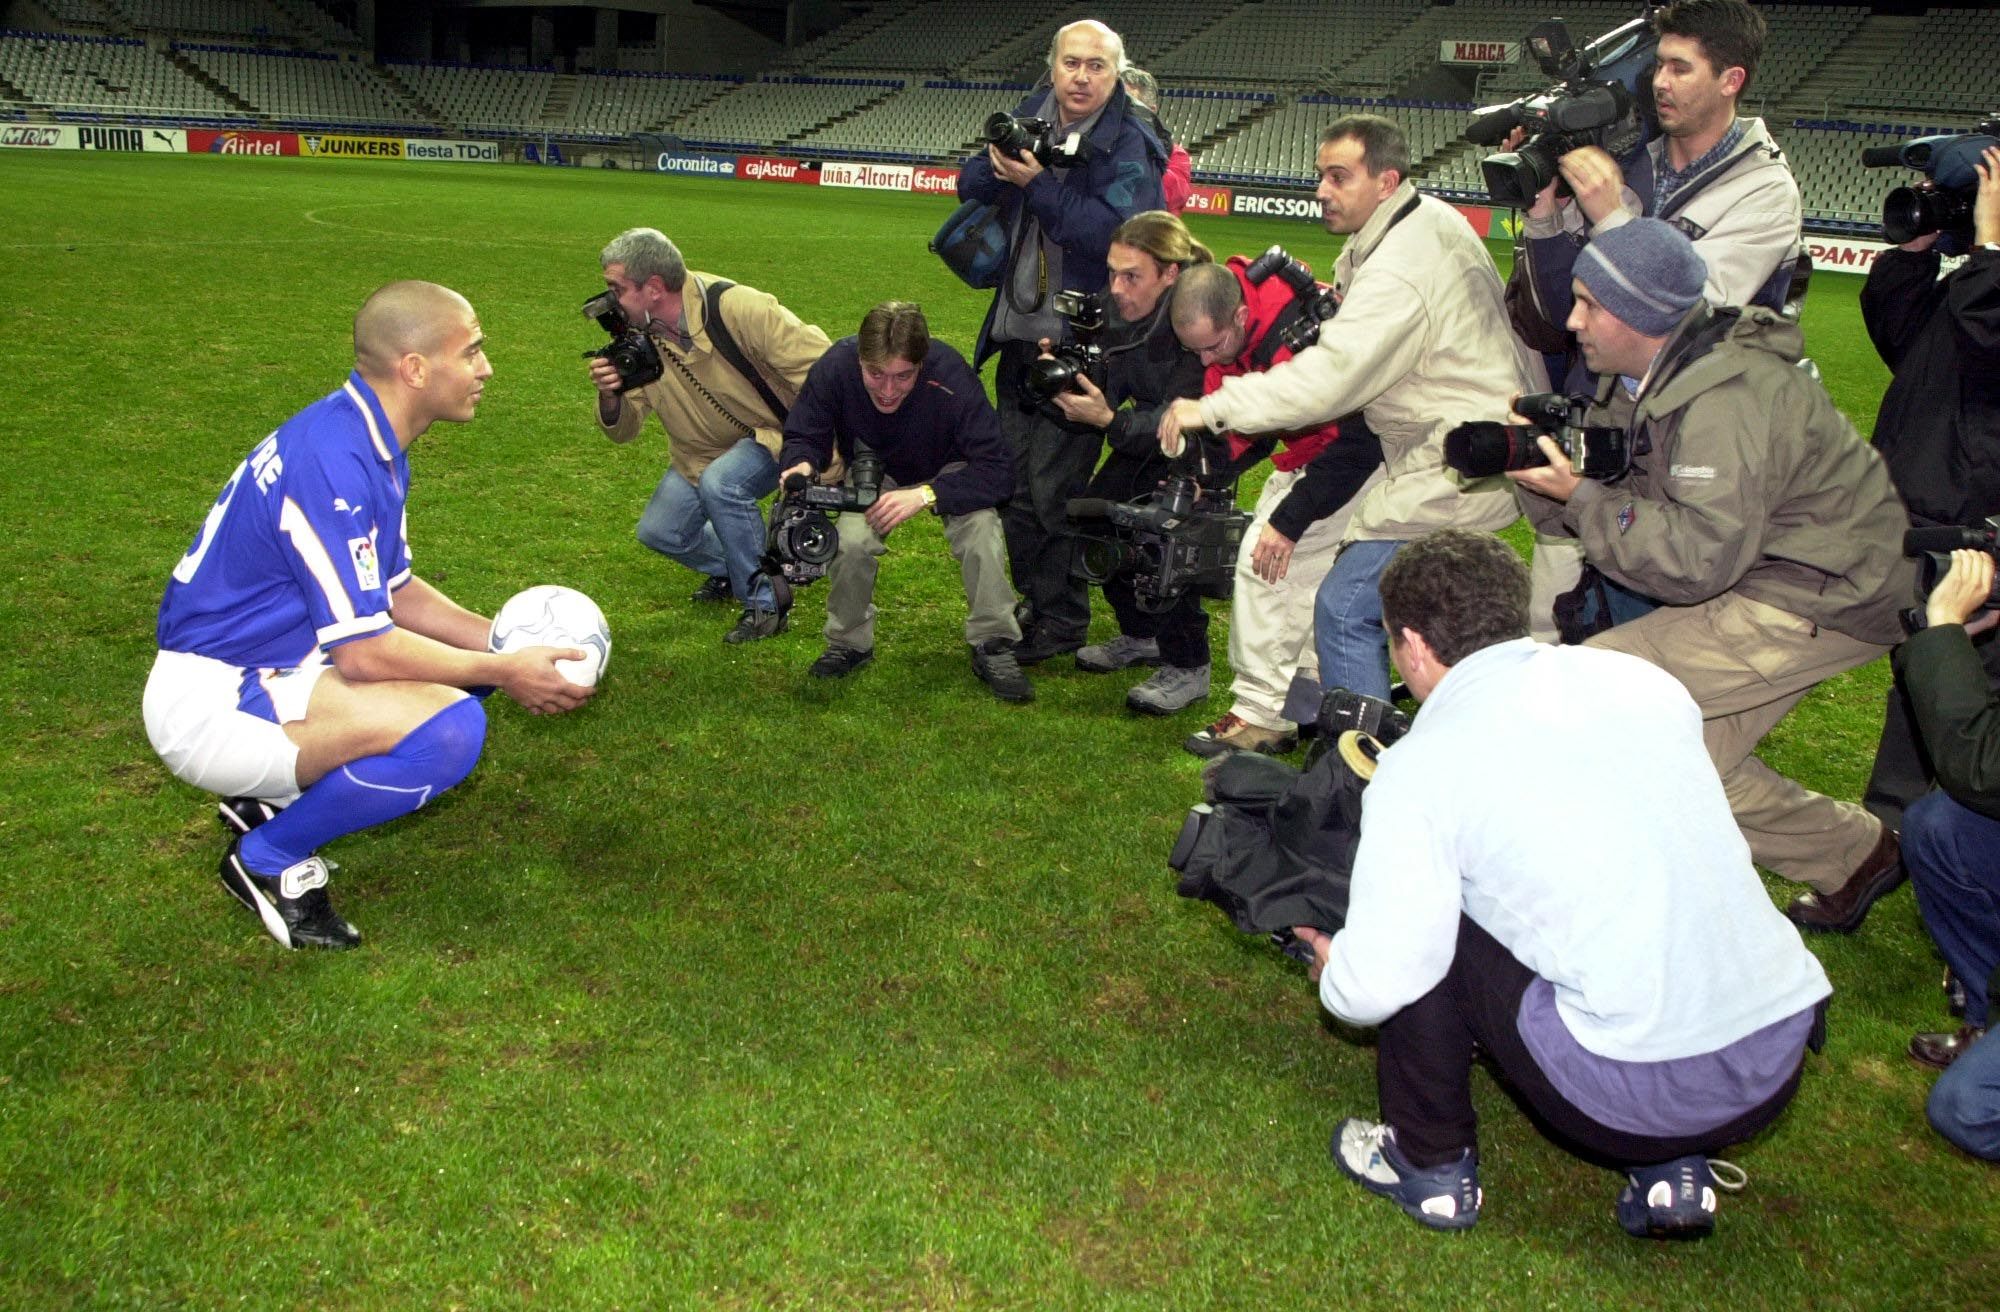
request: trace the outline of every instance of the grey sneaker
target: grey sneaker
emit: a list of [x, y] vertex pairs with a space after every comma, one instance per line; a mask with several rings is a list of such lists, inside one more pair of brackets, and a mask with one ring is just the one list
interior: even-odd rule
[[1162, 666], [1150, 677], [1127, 692], [1126, 703], [1130, 709], [1147, 714], [1170, 715], [1207, 699], [1210, 694], [1210, 667], [1205, 664], [1197, 667]]
[[1078, 669], [1092, 673], [1109, 673], [1136, 665], [1156, 666], [1162, 663], [1157, 640], [1135, 638], [1121, 633], [1107, 643], [1084, 646], [1075, 652], [1075, 662]]
[[996, 697], [1009, 702], [1028, 702], [1034, 699], [1033, 689], [1014, 653], [1014, 644], [1006, 638], [992, 638], [971, 646], [972, 665], [977, 677], [987, 684]]
[[725, 644], [739, 644], [771, 638], [783, 633], [788, 628], [786, 611], [774, 609], [750, 608], [743, 611], [737, 623], [724, 637]]

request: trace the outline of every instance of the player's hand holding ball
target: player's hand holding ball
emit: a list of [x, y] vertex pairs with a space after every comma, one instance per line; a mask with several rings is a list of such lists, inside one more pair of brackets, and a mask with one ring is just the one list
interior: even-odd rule
[[608, 625], [600, 609], [582, 591], [558, 585], [543, 585], [526, 589], [508, 600], [495, 615], [488, 644], [492, 652], [516, 657], [514, 677], [500, 684], [507, 694], [533, 713], [556, 713], [577, 707], [592, 695], [607, 666], [611, 647]]

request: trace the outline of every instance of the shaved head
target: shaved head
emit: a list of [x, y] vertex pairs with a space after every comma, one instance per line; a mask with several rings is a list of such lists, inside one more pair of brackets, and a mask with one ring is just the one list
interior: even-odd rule
[[447, 335], [472, 317], [471, 305], [460, 294], [435, 283], [413, 280], [391, 283], [375, 291], [357, 313], [354, 324], [354, 345], [357, 366], [366, 377], [381, 378], [393, 373], [397, 362], [408, 354], [435, 355]]

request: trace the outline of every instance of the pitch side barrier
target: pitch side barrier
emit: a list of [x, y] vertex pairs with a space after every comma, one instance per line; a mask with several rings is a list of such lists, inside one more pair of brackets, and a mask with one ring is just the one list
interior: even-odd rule
[[158, 127], [141, 124], [46, 124], [0, 123], [0, 148], [40, 150], [79, 150], [388, 159], [442, 162], [498, 163], [502, 157], [497, 142], [402, 137], [366, 134], [269, 131], [230, 127], [200, 128]]

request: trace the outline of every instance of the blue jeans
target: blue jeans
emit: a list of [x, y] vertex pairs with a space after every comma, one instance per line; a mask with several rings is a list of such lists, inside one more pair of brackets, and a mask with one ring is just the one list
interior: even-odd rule
[[1923, 920], [1945, 961], [1966, 989], [1965, 1023], [1982, 1027], [1989, 1022], [1988, 982], [2000, 960], [2000, 822], [1966, 808], [1941, 791], [1931, 791], [1904, 811], [1901, 839], [1902, 858], [1909, 873]]
[[1341, 688], [1386, 700], [1390, 691], [1386, 637], [1382, 622], [1378, 583], [1392, 558], [1404, 543], [1400, 541], [1363, 540], [1345, 543], [1316, 593], [1314, 615], [1320, 686], [1325, 689]]
[[641, 543], [702, 574], [728, 577], [735, 596], [747, 607], [770, 609], [775, 605], [771, 584], [757, 568], [765, 547], [765, 524], [757, 502], [777, 486], [776, 459], [752, 438], [741, 439], [704, 469], [695, 485], [670, 467], [661, 479], [639, 520], [636, 534]]
[[1991, 1033], [1957, 1058], [1935, 1083], [1927, 1105], [1928, 1120], [1941, 1136], [1970, 1154], [1991, 1161], [2000, 1161], [2000, 1040]]

